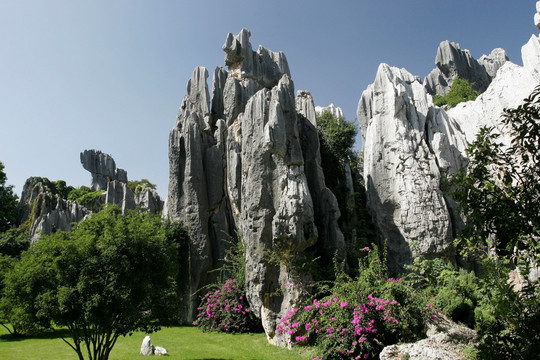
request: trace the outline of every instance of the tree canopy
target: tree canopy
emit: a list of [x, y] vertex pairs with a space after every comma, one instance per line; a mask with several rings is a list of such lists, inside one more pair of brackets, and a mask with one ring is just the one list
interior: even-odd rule
[[13, 186], [9, 185], [6, 185], [7, 177], [6, 173], [4, 171], [4, 165], [0, 160], [0, 233], [4, 232], [11, 228], [15, 224], [17, 217], [17, 213], [18, 197], [13, 192]]
[[157, 330], [161, 324], [177, 320], [178, 302], [176, 280], [177, 266], [177, 252], [175, 246], [165, 235], [165, 228], [159, 217], [145, 212], [132, 212], [124, 216], [117, 207], [111, 206], [77, 225], [71, 233], [58, 232], [44, 237], [23, 254], [21, 259], [5, 277], [3, 296], [0, 303], [0, 311], [5, 319], [20, 331], [30, 330], [37, 325], [45, 328], [66, 327], [69, 331], [72, 340], [63, 339], [78, 355], [79, 359], [84, 359], [83, 349], [85, 348], [89, 359], [106, 360], [118, 338], [139, 330], [149, 332]]
[[506, 109], [503, 116], [503, 131], [510, 135], [511, 140], [508, 145], [502, 140], [501, 131], [493, 127], [486, 127], [481, 130], [476, 139], [467, 150], [470, 160], [467, 168], [460, 171], [453, 178], [455, 189], [453, 197], [460, 202], [468, 224], [465, 235], [481, 241], [490, 238], [495, 239], [494, 245], [499, 253], [513, 254], [517, 250], [526, 250], [529, 255], [539, 257], [540, 251], [540, 87], [537, 87], [522, 105], [514, 109]]

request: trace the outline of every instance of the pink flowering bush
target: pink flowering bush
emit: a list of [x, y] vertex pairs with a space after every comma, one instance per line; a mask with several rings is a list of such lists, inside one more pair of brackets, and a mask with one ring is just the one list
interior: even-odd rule
[[361, 263], [358, 277], [354, 280], [343, 273], [338, 275], [330, 295], [323, 296], [321, 300], [314, 299], [300, 307], [292, 310], [280, 321], [277, 332], [291, 335], [291, 345], [315, 345], [321, 355], [318, 359], [375, 359], [385, 345], [416, 340], [425, 335], [425, 321], [430, 317], [437, 316], [436, 309], [429, 302], [429, 297], [418, 293], [400, 278], [387, 278], [385, 265], [379, 259], [376, 249], [373, 251], [364, 249], [368, 253]]
[[209, 292], [202, 298], [201, 305], [198, 309], [199, 313], [196, 320], [193, 325], [201, 328], [206, 331], [211, 331], [237, 333], [259, 331], [261, 326], [259, 320], [254, 316], [244, 295], [241, 288], [237, 283], [236, 278], [225, 282], [221, 287], [213, 292]]

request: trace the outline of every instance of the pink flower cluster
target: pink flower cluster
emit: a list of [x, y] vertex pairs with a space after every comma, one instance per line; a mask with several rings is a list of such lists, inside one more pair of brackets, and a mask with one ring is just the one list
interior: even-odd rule
[[[314, 299], [312, 304], [307, 305], [300, 309], [292, 309], [280, 322], [276, 331], [281, 334], [287, 334], [291, 337], [291, 345], [304, 345], [310, 342], [315, 343], [325, 342], [326, 346], [332, 348], [326, 355], [355, 359], [366, 359], [377, 355], [370, 351], [377, 332], [394, 328], [398, 322], [395, 314], [399, 312], [397, 308], [399, 304], [395, 301], [378, 298], [369, 293], [365, 302], [352, 305], [349, 301], [341, 300], [335, 295], [329, 297], [322, 301]], [[324, 356], [315, 359], [322, 360]]]
[[246, 332], [251, 330], [253, 317], [247, 302], [241, 294], [237, 285], [236, 279], [227, 280], [221, 288], [213, 292], [209, 292], [202, 298], [201, 305], [198, 309], [199, 312], [196, 320], [192, 325], [200, 327], [207, 331], [236, 332]]

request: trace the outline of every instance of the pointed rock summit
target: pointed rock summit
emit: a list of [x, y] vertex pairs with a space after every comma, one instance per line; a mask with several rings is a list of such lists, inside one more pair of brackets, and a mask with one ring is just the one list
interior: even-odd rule
[[299, 92], [298, 98], [294, 98], [294, 88], [285, 54], [260, 47], [253, 52], [249, 30], [243, 29], [238, 35], [228, 34], [223, 47], [227, 69], [219, 67], [214, 71], [211, 102], [206, 84], [207, 70], [201, 67], [196, 68], [188, 84], [188, 88], [169, 138], [170, 175], [167, 208], [164, 215], [172, 219], [183, 221], [189, 227], [190, 239], [184, 302], [184, 316], [187, 321], [193, 320], [199, 298], [190, 296], [212, 280], [212, 269], [219, 267], [227, 249], [225, 239], [238, 236], [237, 241], [243, 241], [246, 249], [246, 278], [247, 298], [254, 312], [261, 320], [269, 341], [274, 344], [285, 346], [289, 344], [288, 334], [277, 333], [277, 322], [303, 299], [302, 283], [310, 280], [310, 275], [295, 268], [294, 263], [304, 257], [304, 250], [316, 243], [329, 251], [344, 252], [343, 236], [337, 224], [339, 211], [335, 197], [325, 185], [320, 164], [319, 146], [314, 105], [309, 92]]

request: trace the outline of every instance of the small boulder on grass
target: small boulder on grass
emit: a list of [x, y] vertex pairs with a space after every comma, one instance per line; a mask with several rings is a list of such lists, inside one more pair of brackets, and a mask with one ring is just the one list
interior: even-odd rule
[[146, 336], [143, 340], [140, 351], [140, 355], [147, 356], [153, 355], [155, 350], [153, 345], [151, 344], [151, 340], [150, 336]]
[[168, 355], [167, 350], [165, 348], [158, 346], [156, 346], [154, 351], [154, 355], [162, 356], [164, 355]]
[[146, 336], [143, 341], [141, 346], [140, 355], [147, 356], [154, 355], [161, 356], [168, 355], [168, 353], [166, 349], [162, 347], [152, 345], [151, 342], [150, 336]]

